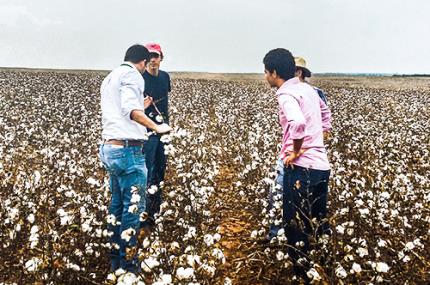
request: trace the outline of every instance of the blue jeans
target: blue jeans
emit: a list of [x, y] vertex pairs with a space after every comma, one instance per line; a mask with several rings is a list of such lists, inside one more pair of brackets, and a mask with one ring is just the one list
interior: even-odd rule
[[[145, 144], [145, 154], [146, 164], [148, 171], [148, 187], [154, 185], [158, 187], [160, 182], [164, 181], [167, 157], [164, 153], [164, 143], [160, 141], [160, 135], [151, 135], [148, 140]], [[155, 214], [159, 213], [161, 202], [162, 204], [162, 194], [160, 188], [156, 193], [152, 194], [148, 193], [146, 202], [147, 207], [147, 211], [150, 217], [153, 218]]]
[[[269, 212], [272, 208], [273, 210], [274, 196], [282, 195], [283, 191], [284, 167], [284, 163], [283, 161], [280, 157], [277, 161], [276, 168], [277, 175], [275, 179], [275, 185], [278, 186], [274, 188], [275, 191], [270, 190], [269, 193]], [[269, 228], [269, 239], [276, 237], [278, 232], [281, 227], [282, 229], [282, 225], [275, 225], [274, 223], [270, 223]]]
[[[122, 224], [118, 225], [108, 224], [108, 230], [113, 232], [110, 243], [119, 245], [119, 249], [112, 249], [111, 256], [111, 270], [115, 270], [119, 268], [132, 272], [136, 272], [139, 268], [136, 254], [127, 257], [127, 249], [133, 249], [137, 243], [137, 235], [140, 229], [139, 215], [145, 211], [145, 196], [147, 180], [147, 172], [144, 155], [142, 151], [142, 147], [134, 146], [123, 147], [106, 144], [101, 144], [99, 153], [102, 163], [109, 174], [110, 188], [112, 196], [109, 209], [109, 213], [115, 216], [116, 220]], [[136, 187], [137, 191], [141, 198], [139, 202], [135, 203], [137, 206], [137, 211], [133, 213], [129, 211], [129, 207], [133, 205], [131, 201], [132, 193], [132, 188]], [[136, 232], [131, 236], [129, 241], [121, 238], [121, 233], [131, 228]]]
[[[309, 237], [314, 237], [325, 233], [329, 233], [329, 226], [326, 219], [327, 209], [328, 181], [329, 183], [330, 170], [321, 170], [309, 169], [297, 166], [291, 167], [292, 166], [284, 167], [283, 196], [283, 222], [288, 244], [295, 248], [297, 242], [302, 242], [303, 246], [299, 249], [290, 247], [288, 250], [289, 256], [295, 261], [304, 256], [310, 249]], [[317, 223], [311, 221], [315, 218]], [[304, 269], [299, 269], [298, 272], [302, 271]]]

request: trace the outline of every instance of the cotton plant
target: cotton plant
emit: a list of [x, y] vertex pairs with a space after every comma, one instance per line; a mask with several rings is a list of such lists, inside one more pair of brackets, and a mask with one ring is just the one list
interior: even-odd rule
[[[275, 185], [276, 172], [274, 168], [282, 135], [278, 125], [277, 102], [272, 91], [259, 81], [233, 82], [214, 80], [174, 79], [169, 108], [174, 132], [162, 136], [168, 158], [168, 167], [164, 185], [146, 190], [150, 193], [162, 192], [164, 201], [155, 220], [156, 226], [150, 235], [142, 236], [136, 249], [141, 273], [109, 272], [109, 252], [119, 246], [108, 241], [112, 234], [106, 226], [122, 224], [107, 211], [110, 199], [109, 180], [98, 157], [97, 145], [103, 142], [100, 138], [99, 87], [103, 76], [99, 74], [0, 72], [3, 79], [0, 91], [0, 188], [0, 245], [3, 254], [0, 258], [0, 272], [6, 272], [3, 282], [13, 282], [54, 284], [75, 283], [143, 284], [150, 280], [155, 284], [236, 284], [238, 279], [246, 284], [264, 283], [265, 279], [287, 284], [299, 280], [293, 273], [287, 245], [287, 234], [282, 228], [269, 244], [260, 243], [268, 235], [268, 224], [282, 225], [282, 197]], [[322, 80], [322, 87], [329, 95], [330, 107], [333, 114], [333, 134], [326, 143], [332, 168], [329, 198], [330, 235], [311, 236], [312, 249], [307, 256], [306, 276], [313, 282], [350, 283], [404, 283], [412, 278], [426, 283], [429, 278], [422, 269], [428, 265], [429, 222], [430, 185], [428, 136], [429, 124], [427, 110], [430, 103], [427, 88], [376, 88]], [[237, 259], [226, 246], [230, 233], [224, 228], [227, 217], [223, 216], [228, 199], [230, 210], [247, 223], [240, 235], [240, 250], [245, 255]], [[133, 194], [131, 211], [136, 212], [136, 206], [143, 198]], [[233, 272], [232, 267], [240, 269], [237, 276], [224, 275], [226, 271]], [[269, 208], [268, 198], [270, 191], [274, 196], [273, 208]], [[131, 236], [133, 229], [126, 229], [122, 236], [126, 239]], [[142, 214], [139, 219], [144, 222], [148, 215]], [[4, 267], [12, 263], [14, 270]]]

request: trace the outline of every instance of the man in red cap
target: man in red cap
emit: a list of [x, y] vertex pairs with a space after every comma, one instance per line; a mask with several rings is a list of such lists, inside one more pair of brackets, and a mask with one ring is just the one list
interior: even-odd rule
[[[145, 114], [157, 124], [169, 123], [168, 102], [168, 94], [171, 90], [170, 76], [167, 72], [160, 70], [160, 65], [164, 55], [159, 44], [153, 43], [144, 45], [150, 53], [149, 62], [143, 75], [145, 83], [145, 95], [152, 97], [152, 104], [145, 109]], [[167, 159], [164, 153], [164, 143], [160, 141], [161, 136], [155, 133], [150, 135], [148, 140], [145, 144], [145, 152], [146, 164], [148, 171], [148, 186], [149, 192], [147, 195], [147, 211], [150, 217], [145, 224], [149, 226], [154, 226], [154, 215], [158, 213], [162, 199], [161, 191], [159, 188], [160, 184], [164, 179]]]

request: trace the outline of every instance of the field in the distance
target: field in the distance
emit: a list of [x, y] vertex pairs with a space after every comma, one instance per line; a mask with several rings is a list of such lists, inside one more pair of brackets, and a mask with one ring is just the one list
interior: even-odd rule
[[[273, 187], [274, 165], [281, 136], [277, 120], [277, 104], [274, 91], [269, 89], [258, 75], [229, 75], [189, 73], [173, 75], [173, 90], [170, 101], [171, 123], [179, 130], [172, 136], [168, 172], [163, 191], [165, 202], [157, 229], [151, 236], [142, 239], [137, 250], [142, 261], [142, 278], [146, 283], [169, 284], [288, 284], [294, 279], [283, 235], [270, 246], [260, 242], [266, 233], [269, 219], [279, 220], [281, 211], [267, 211], [267, 195]], [[0, 75], [0, 284], [95, 284], [121, 282], [132, 285], [133, 275], [109, 276], [109, 233], [105, 230], [109, 195], [106, 175], [100, 164], [97, 154], [100, 132], [99, 87], [105, 73], [87, 72], [4, 70]], [[330, 187], [330, 220], [333, 236], [313, 240], [313, 248], [308, 257], [314, 268], [308, 273], [316, 282], [346, 283], [425, 284], [430, 282], [430, 112], [430, 79], [421, 78], [315, 77], [312, 82], [327, 92], [333, 116], [333, 133], [327, 142], [332, 168]]]

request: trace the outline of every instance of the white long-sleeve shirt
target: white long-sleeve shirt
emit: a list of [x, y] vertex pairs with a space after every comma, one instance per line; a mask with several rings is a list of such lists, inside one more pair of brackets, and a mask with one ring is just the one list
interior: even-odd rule
[[103, 81], [100, 89], [101, 93], [102, 127], [102, 138], [108, 140], [108, 139], [129, 140], [143, 140], [146, 135], [146, 128], [130, 118], [130, 115], [133, 110], [139, 110], [144, 111], [144, 81], [141, 73], [137, 70], [133, 64], [126, 62], [113, 70]]

